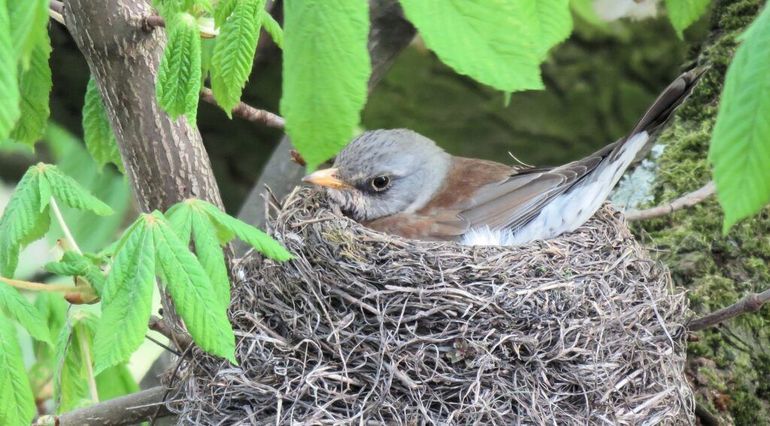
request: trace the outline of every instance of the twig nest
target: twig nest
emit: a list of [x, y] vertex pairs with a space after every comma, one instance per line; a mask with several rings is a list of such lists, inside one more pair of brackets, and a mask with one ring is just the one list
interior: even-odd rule
[[618, 213], [606, 206], [579, 231], [551, 240], [515, 247], [472, 247], [455, 244], [406, 240], [372, 231], [329, 209], [323, 195], [303, 188], [290, 195], [271, 222], [271, 231], [297, 258], [284, 264], [252, 258], [242, 264], [244, 279], [234, 288], [231, 317], [236, 328], [240, 366], [235, 367], [202, 355], [184, 367], [185, 394], [180, 421], [213, 424], [241, 421], [259, 424], [319, 423], [402, 424], [622, 424], [693, 423], [693, 396], [684, 376], [686, 297], [673, 289], [668, 273], [635, 241]]

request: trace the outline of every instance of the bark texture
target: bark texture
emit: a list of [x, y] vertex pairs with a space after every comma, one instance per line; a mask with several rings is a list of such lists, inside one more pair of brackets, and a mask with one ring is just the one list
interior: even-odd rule
[[148, 32], [142, 29], [143, 17], [151, 13], [150, 2], [143, 0], [65, 0], [65, 22], [72, 36], [88, 62], [90, 71], [97, 83], [119, 146], [135, 197], [142, 211], [164, 210], [175, 203], [189, 197], [196, 197], [222, 207], [219, 191], [198, 129], [183, 117], [173, 120], [159, 107], [155, 94], [155, 80], [166, 38], [164, 29], [158, 27]]

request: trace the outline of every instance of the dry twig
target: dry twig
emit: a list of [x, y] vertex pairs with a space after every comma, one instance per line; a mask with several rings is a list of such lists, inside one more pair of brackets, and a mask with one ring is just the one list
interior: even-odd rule
[[709, 181], [706, 185], [695, 191], [686, 194], [670, 202], [651, 208], [643, 210], [631, 210], [625, 213], [626, 220], [631, 221], [650, 219], [667, 215], [673, 212], [684, 208], [693, 206], [705, 200], [715, 193], [715, 186], [713, 181]]
[[758, 311], [765, 303], [770, 302], [770, 289], [763, 292], [750, 294], [746, 296], [736, 303], [732, 305], [691, 321], [688, 325], [688, 331], [699, 331], [718, 324], [722, 322], [742, 314]]
[[[233, 114], [246, 120], [265, 125], [272, 128], [283, 129], [285, 125], [285, 120], [280, 116], [271, 112], [253, 107], [243, 102], [239, 102], [232, 110]], [[201, 98], [205, 101], [214, 105], [218, 105], [212, 91], [208, 88], [203, 87], [201, 91]]]

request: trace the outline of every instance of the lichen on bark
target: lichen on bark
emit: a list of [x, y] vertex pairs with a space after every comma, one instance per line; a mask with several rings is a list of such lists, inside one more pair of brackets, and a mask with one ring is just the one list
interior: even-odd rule
[[[770, 210], [766, 209], [756, 216], [738, 224], [726, 235], [721, 234], [723, 214], [716, 200], [713, 198], [697, 206], [662, 218], [647, 221], [635, 226], [636, 232], [669, 267], [675, 284], [688, 289], [692, 309], [696, 315], [701, 315], [735, 303], [747, 293], [761, 291], [770, 287]], [[700, 187], [711, 178], [711, 170], [706, 159], [711, 133], [719, 105], [719, 98], [725, 73], [737, 45], [737, 38], [758, 13], [764, 1], [760, 0], [718, 1], [712, 11], [710, 36], [699, 52], [698, 62], [710, 64], [711, 68], [693, 93], [658, 139], [666, 148], [658, 160], [658, 175], [654, 188], [655, 204], [665, 202]], [[695, 341], [690, 343], [688, 369], [699, 402], [713, 413], [735, 424], [770, 424], [770, 314], [770, 307], [766, 306], [756, 313], [743, 315], [720, 326], [698, 333]]]

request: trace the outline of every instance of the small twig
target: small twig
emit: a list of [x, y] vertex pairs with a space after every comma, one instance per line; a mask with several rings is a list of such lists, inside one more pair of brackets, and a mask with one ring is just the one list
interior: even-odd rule
[[770, 300], [770, 288], [761, 293], [754, 293], [746, 296], [738, 302], [732, 305], [691, 321], [688, 325], [688, 331], [699, 331], [745, 313], [754, 312], [758, 311], [762, 306]]
[[[281, 129], [285, 128], [285, 120], [280, 116], [268, 111], [255, 108], [243, 102], [239, 102], [232, 110], [232, 113], [246, 120], [266, 125], [266, 126]], [[201, 98], [205, 101], [214, 105], [218, 105], [212, 91], [209, 89], [204, 87], [201, 91]]]
[[79, 293], [86, 292], [86, 288], [67, 285], [45, 284], [8, 278], [0, 276], [0, 282], [3, 282], [11, 286], [22, 290], [50, 292], [73, 293]]
[[51, 197], [49, 205], [50, 205], [55, 217], [61, 228], [64, 234], [67, 244], [71, 247], [64, 247], [70, 249], [81, 255], [83, 254], [68, 226], [65, 221], [57, 203], [55, 199]]
[[64, 5], [61, 1], [55, 0], [51, 0], [49, 7], [49, 16], [54, 20], [58, 22], [63, 25], [65, 25], [64, 16]]
[[174, 332], [165, 321], [158, 317], [153, 315], [150, 319], [148, 325], [150, 329], [157, 332], [166, 337], [176, 345], [180, 350], [184, 350], [191, 345], [192, 341], [189, 335]]
[[693, 206], [708, 198], [715, 193], [715, 186], [713, 181], [709, 181], [706, 185], [695, 191], [686, 194], [672, 201], [652, 208], [641, 210], [630, 210], [625, 213], [625, 217], [627, 221], [632, 221], [649, 219], [664, 216], [681, 209]]
[[172, 353], [178, 357], [182, 355], [177, 351], [165, 344], [149, 335], [145, 335], [145, 338], [149, 340], [167, 351]]
[[89, 346], [87, 339], [83, 339], [79, 339], [81, 353], [82, 353], [84, 358], [82, 361], [86, 367], [87, 373], [87, 380], [90, 394], [91, 398], [94, 403], [99, 403], [99, 397], [93, 366], [91, 355], [91, 349]]
[[144, 17], [142, 23], [144, 31], [151, 31], [155, 28], [161, 27], [165, 27], [165, 20], [161, 16], [152, 14], [154, 15], [149, 15]]

